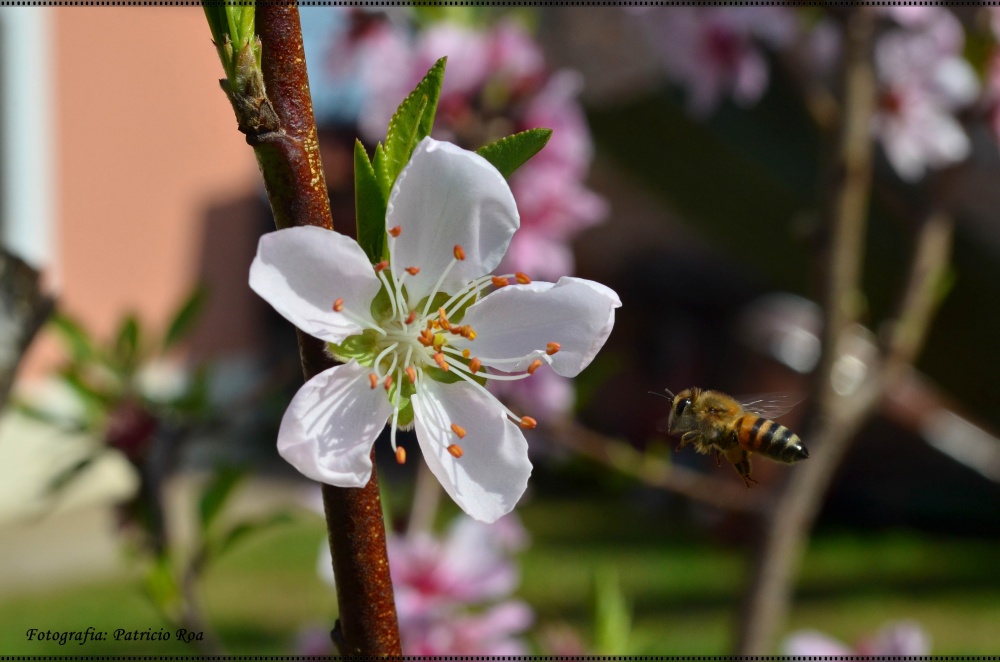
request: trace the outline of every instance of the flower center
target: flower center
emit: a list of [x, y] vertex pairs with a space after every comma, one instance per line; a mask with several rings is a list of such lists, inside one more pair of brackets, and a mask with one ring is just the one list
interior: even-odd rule
[[[502, 276], [488, 275], [471, 281], [432, 311], [432, 305], [445, 297], [440, 291], [445, 279], [457, 263], [465, 259], [463, 247], [455, 244], [452, 259], [443, 270], [427, 297], [412, 306], [404, 290], [407, 278], [420, 272], [420, 266], [407, 266], [397, 278], [386, 260], [372, 265], [389, 299], [389, 310], [374, 328], [346, 308], [342, 299], [334, 301], [334, 310], [377, 332], [376, 353], [369, 376], [370, 388], [384, 388], [392, 401], [393, 411], [390, 434], [391, 443], [400, 464], [405, 463], [405, 449], [397, 446], [396, 436], [401, 408], [401, 392], [419, 392], [422, 380], [440, 378], [440, 371], [451, 373], [489, 396], [511, 420], [530, 430], [538, 424], [531, 416], [518, 416], [492, 396], [483, 385], [484, 380], [519, 380], [530, 376], [561, 348], [558, 342], [551, 342], [525, 356], [486, 360], [493, 366], [507, 364], [515, 366], [533, 358], [525, 371], [509, 373], [496, 373], [483, 369], [483, 360], [474, 356], [469, 348], [459, 350], [452, 342], [460, 338], [472, 343], [478, 334], [471, 326], [452, 323], [452, 318], [457, 317], [487, 289], [509, 286], [512, 280], [523, 285], [532, 282], [528, 276], [520, 272]], [[446, 450], [458, 460], [465, 453], [457, 441], [465, 438], [467, 433], [462, 421], [428, 421], [430, 425], [441, 426], [445, 438], [451, 440]], [[401, 233], [398, 227], [388, 231], [391, 241]]]

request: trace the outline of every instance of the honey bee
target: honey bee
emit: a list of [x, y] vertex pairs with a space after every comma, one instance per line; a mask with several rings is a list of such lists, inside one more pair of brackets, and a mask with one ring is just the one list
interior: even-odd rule
[[783, 395], [759, 396], [742, 401], [717, 391], [690, 388], [674, 394], [667, 390], [671, 405], [668, 426], [668, 434], [681, 436], [676, 451], [690, 443], [702, 455], [715, 450], [717, 460], [721, 464], [720, 453], [731, 463], [749, 488], [759, 483], [751, 477], [750, 455], [756, 453], [773, 460], [789, 463], [808, 458], [809, 454], [798, 436], [786, 427], [771, 420], [784, 414], [798, 404], [799, 400]]

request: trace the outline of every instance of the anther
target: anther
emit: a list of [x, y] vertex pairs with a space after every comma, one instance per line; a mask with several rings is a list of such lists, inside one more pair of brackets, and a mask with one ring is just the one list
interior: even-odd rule
[[374, 265], [375, 272], [381, 272], [389, 266], [389, 261], [383, 260]]
[[448, 371], [449, 367], [445, 359], [444, 354], [439, 351], [432, 356], [434, 360], [440, 368], [444, 371]]
[[405, 448], [401, 447], [397, 447], [396, 454], [396, 459], [397, 463], [401, 465], [405, 464], [406, 458], [406, 453]]
[[370, 373], [369, 375], [369, 379], [371, 387], [371, 389], [375, 389], [377, 387], [378, 383], [378, 378], [376, 374], [374, 373]]
[[417, 267], [413, 266], [405, 268], [407, 269], [404, 270], [412, 276], [416, 276], [420, 271], [421, 270]]
[[533, 374], [543, 363], [542, 359], [537, 359], [531, 363], [527, 369], [529, 375]]
[[[388, 230], [389, 234], [394, 237], [396, 237], [400, 236], [401, 232], [401, 226], [396, 226]], [[405, 458], [405, 454], [404, 452], [404, 456]]]
[[460, 446], [456, 444], [452, 444], [447, 447], [449, 453], [456, 458], [461, 458], [464, 454], [463, 450]]
[[334, 312], [341, 312], [344, 307], [344, 298], [339, 298], [334, 301], [333, 307]]
[[529, 429], [534, 429], [537, 425], [537, 421], [533, 418], [529, 416], [523, 416], [520, 420], [520, 424], [522, 428]]
[[438, 310], [438, 315], [440, 328], [447, 330], [451, 329], [450, 323], [448, 319], [444, 308], [440, 307]]
[[464, 428], [453, 422], [450, 427], [455, 434], [461, 439], [466, 436], [466, 432]]
[[391, 375], [387, 375], [384, 380], [383, 384], [386, 391], [390, 391], [388, 390], [392, 387], [393, 379]]
[[411, 324], [415, 321], [417, 314], [415, 310], [414, 311], [410, 311], [410, 312], [405, 321], [407, 325]]
[[416, 379], [416, 369], [412, 366], [408, 366], [405, 371], [409, 380], [411, 384], [415, 383]]
[[481, 369], [482, 364], [480, 358], [473, 358], [469, 364], [469, 368], [472, 373], [475, 374]]
[[561, 348], [560, 343], [556, 342], [550, 342], [546, 344], [547, 351], [545, 352], [549, 355], [553, 355], [557, 353]]
[[469, 358], [471, 354], [471, 351], [467, 348], [462, 350], [461, 355], [462, 353], [463, 358]]
[[434, 342], [434, 334], [428, 329], [423, 329], [420, 333], [417, 339], [419, 343], [427, 347], [431, 346]]
[[520, 284], [529, 284], [532, 282], [530, 277], [522, 272], [515, 272], [516, 281]]
[[495, 287], [499, 288], [509, 285], [509, 280], [505, 277], [499, 277], [495, 276], [490, 279]]
[[454, 256], [457, 260], [461, 261], [465, 260], [465, 256], [464, 249], [460, 245], [456, 244], [453, 251]]
[[472, 328], [471, 326], [465, 325], [462, 328], [461, 335], [465, 338], [469, 340], [475, 340], [477, 336], [476, 332]]

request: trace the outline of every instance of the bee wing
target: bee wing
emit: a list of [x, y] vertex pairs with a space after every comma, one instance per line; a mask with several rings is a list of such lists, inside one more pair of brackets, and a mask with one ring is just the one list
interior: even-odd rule
[[804, 395], [790, 393], [769, 393], [746, 396], [737, 398], [743, 408], [749, 411], [771, 419], [776, 419], [787, 413], [804, 400]]

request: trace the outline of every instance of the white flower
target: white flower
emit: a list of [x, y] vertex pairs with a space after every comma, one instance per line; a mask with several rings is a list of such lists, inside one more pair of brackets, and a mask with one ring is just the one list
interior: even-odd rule
[[370, 448], [388, 419], [397, 460], [405, 461], [405, 451], [396, 444], [396, 429], [414, 424], [424, 459], [450, 496], [472, 517], [491, 523], [512, 509], [525, 489], [531, 470], [526, 442], [518, 426], [535, 427], [534, 418], [515, 416], [482, 385], [489, 379], [523, 379], [547, 364], [561, 376], [575, 376], [590, 362], [610, 334], [619, 300], [614, 292], [600, 284], [577, 278], [561, 278], [558, 283], [531, 282], [524, 274], [488, 275], [500, 262], [520, 221], [507, 181], [484, 158], [449, 143], [423, 139], [391, 190], [386, 216], [389, 260], [373, 266], [359, 245], [348, 237], [318, 227], [295, 227], [262, 236], [250, 273], [250, 286], [299, 329], [327, 342], [335, 355], [350, 361], [316, 375], [295, 395], [280, 425], [278, 444], [280, 455], [313, 480], [344, 487], [364, 487], [371, 475]]

